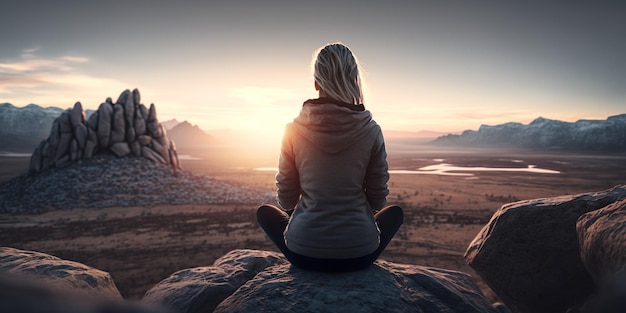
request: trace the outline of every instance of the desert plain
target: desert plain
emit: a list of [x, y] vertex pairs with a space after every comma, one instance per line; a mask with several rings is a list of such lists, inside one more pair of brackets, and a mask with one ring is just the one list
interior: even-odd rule
[[[464, 261], [463, 255], [467, 246], [500, 206], [516, 201], [600, 191], [626, 182], [626, 153], [607, 153], [505, 150], [501, 149], [457, 149], [398, 143], [387, 145], [390, 174], [388, 203], [403, 206], [405, 213], [405, 223], [380, 258], [389, 261], [458, 270], [473, 275], [487, 297], [494, 301], [498, 299]], [[190, 267], [211, 266], [214, 260], [233, 249], [258, 249], [278, 251], [257, 225], [255, 213], [260, 203], [241, 203], [218, 204], [154, 205], [153, 206], [61, 209], [40, 214], [18, 214], [0, 213], [0, 245], [52, 254], [61, 258], [80, 262], [111, 273], [122, 295], [129, 299], [140, 299], [149, 288], [176, 271]], [[212, 149], [199, 151], [179, 151], [183, 169], [237, 185], [260, 190], [275, 191], [273, 168], [277, 166], [277, 153], [259, 154]], [[29, 156], [0, 156], [0, 184], [28, 171]], [[447, 171], [436, 171], [443, 163]]]

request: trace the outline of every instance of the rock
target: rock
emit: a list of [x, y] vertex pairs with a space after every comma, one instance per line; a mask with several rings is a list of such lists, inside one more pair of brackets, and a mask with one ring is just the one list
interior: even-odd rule
[[136, 108], [134, 124], [135, 130], [136, 135], [139, 136], [144, 135], [146, 132], [146, 122], [143, 116], [139, 107]]
[[42, 169], [42, 161], [43, 155], [42, 157], [43, 150], [42, 152], [44, 145], [45, 147], [46, 140], [43, 140], [38, 146], [32, 154], [30, 159], [29, 170], [30, 173], [37, 173], [41, 171]]
[[110, 149], [116, 156], [121, 157], [128, 155], [130, 152], [130, 148], [127, 142], [119, 142], [114, 144], [110, 147]]
[[67, 154], [65, 155], [59, 159], [56, 159], [53, 166], [61, 168], [69, 164], [71, 160], [69, 155]]
[[154, 104], [155, 103], [151, 103], [148, 113], [148, 115], [146, 119], [148, 122], [152, 122], [157, 120], [156, 108]]
[[126, 101], [123, 105], [124, 109], [125, 121], [128, 128], [133, 128], [134, 120], [135, 107], [133, 101], [133, 96], [129, 95], [126, 100]]
[[495, 308], [489, 304], [469, 275], [454, 271], [380, 261], [366, 270], [347, 273], [321, 273], [301, 270], [290, 265], [279, 253], [254, 250], [234, 250], [214, 262], [213, 266], [188, 269], [177, 272], [156, 285], [145, 294], [143, 301], [161, 304], [177, 312], [454, 312], [509, 312], [502, 306]]
[[98, 110], [98, 123], [97, 134], [98, 140], [100, 147], [104, 148], [108, 148], [110, 141], [111, 129], [111, 125], [113, 117], [113, 106], [107, 103], [102, 103]]
[[97, 130], [98, 120], [98, 111], [94, 111], [96, 112], [93, 112], [87, 121], [87, 122], [86, 126], [94, 131]]
[[167, 164], [171, 163], [168, 161], [170, 160], [169, 155], [168, 148], [160, 144], [158, 140], [152, 140], [152, 146], [153, 150], [157, 152], [164, 160], [165, 162], [163, 163]]
[[620, 272], [619, 274], [611, 277], [600, 284], [597, 292], [587, 299], [583, 305], [571, 309], [566, 313], [621, 313], [625, 312], [626, 304], [626, 272]]
[[512, 312], [564, 312], [586, 298], [595, 289], [595, 284], [581, 261], [575, 225], [577, 220], [581, 215], [598, 209], [626, 197], [626, 184], [601, 192], [516, 202], [502, 206], [470, 244], [465, 254], [465, 259], [470, 265], [486, 282]]
[[79, 153], [78, 155], [79, 150], [78, 145], [76, 139], [74, 139], [71, 141], [70, 148], [70, 159], [71, 161], [75, 161], [79, 159]]
[[117, 104], [124, 105], [131, 96], [131, 93], [129, 89], [126, 89], [120, 94], [116, 102], [114, 103]]
[[83, 124], [79, 124], [75, 126], [74, 127], [74, 136], [80, 149], [84, 149], [87, 138], [87, 127]]
[[133, 141], [132, 143], [131, 141], [130, 147], [131, 153], [136, 156], [141, 156], [141, 146], [137, 141]]
[[53, 121], [49, 136], [49, 141], [51, 145], [56, 147], [58, 144], [60, 140], [60, 123], [59, 118], [58, 118]]
[[91, 159], [93, 155], [94, 151], [98, 144], [98, 142], [97, 135], [95, 131], [91, 129], [88, 129], [87, 135], [87, 139], [85, 145], [85, 147], [83, 153], [83, 157], [86, 159]]
[[72, 129], [70, 113], [69, 111], [64, 111], [59, 117], [59, 129], [61, 133], [71, 133]]
[[15, 275], [22, 275], [27, 278], [35, 279], [47, 282], [63, 289], [70, 289], [88, 296], [113, 299], [122, 299], [120, 294], [115, 285], [111, 276], [107, 273], [80, 263], [61, 259], [54, 256], [38, 252], [22, 250], [8, 247], [0, 247], [0, 272]]
[[72, 126], [75, 127], [78, 125], [83, 125], [85, 122], [85, 114], [83, 110], [82, 105], [80, 102], [76, 102], [71, 112], [70, 121]]
[[132, 92], [132, 97], [134, 105], [138, 106], [139, 105], [140, 105], [141, 98], [139, 90], [136, 87]]
[[62, 133], [60, 137], [60, 140], [56, 150], [55, 160], [58, 160], [64, 156], [69, 154], [70, 151], [69, 151], [72, 139], [72, 134], [70, 133]]
[[[601, 209], [584, 214], [578, 220], [576, 226], [578, 234], [578, 241], [580, 245], [580, 254], [584, 265], [593, 278], [596, 283], [601, 284], [606, 281], [610, 281], [614, 276], [621, 272], [626, 272], [626, 198]], [[623, 284], [626, 288], [626, 279]]]
[[140, 145], [145, 146], [149, 145], [152, 141], [152, 137], [145, 135], [141, 135], [143, 136], [138, 136], [138, 138], [137, 139]]
[[131, 126], [132, 127], [127, 128], [126, 131], [126, 142], [130, 143], [131, 142], [135, 141], [136, 137], [136, 133], [135, 128]]
[[110, 144], [112, 145], [116, 143], [121, 142], [125, 140], [125, 129], [124, 110], [123, 106], [119, 104], [114, 104], [114, 111], [113, 115], [112, 124]]
[[158, 163], [167, 164], [165, 160], [161, 157], [159, 153], [155, 152], [154, 150], [147, 146], [143, 146], [141, 149], [141, 155], [153, 161]]
[[146, 106], [142, 104], [140, 104], [139, 107], [139, 109], [141, 113], [143, 120], [147, 122], [148, 121], [149, 111], [147, 107], [146, 109]]
[[111, 107], [115, 104], [113, 103], [111, 98], [109, 97], [107, 97], [105, 101], [107, 104], [111, 105]]
[[147, 122], [147, 126], [148, 134], [153, 137], [156, 138], [158, 138], [162, 136], [163, 135], [162, 131], [161, 126], [157, 120], [153, 120], [155, 121], [151, 121]]

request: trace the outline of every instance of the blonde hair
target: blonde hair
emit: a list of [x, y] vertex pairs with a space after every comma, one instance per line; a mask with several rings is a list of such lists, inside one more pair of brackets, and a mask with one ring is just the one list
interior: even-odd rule
[[361, 68], [357, 59], [348, 47], [339, 42], [334, 42], [326, 45], [318, 49], [314, 55], [313, 72], [314, 78], [322, 92], [329, 97], [346, 103], [357, 104], [363, 104], [363, 95], [361, 83]]

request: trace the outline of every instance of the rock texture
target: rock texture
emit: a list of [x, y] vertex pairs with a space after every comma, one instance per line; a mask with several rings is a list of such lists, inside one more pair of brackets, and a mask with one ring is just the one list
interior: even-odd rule
[[[97, 278], [91, 279], [92, 275], [104, 273], [109, 281], [108, 274], [88, 267], [79, 263], [61, 260], [42, 253], [12, 249], [12, 252], [6, 253], [6, 248], [0, 248], [0, 292], [0, 312], [39, 313], [102, 313], [106, 312], [127, 313], [166, 313], [167, 311], [160, 307], [137, 302], [123, 301], [113, 285], [106, 289], [101, 285], [95, 288], [91, 286], [96, 282], [103, 282]], [[20, 262], [24, 262], [17, 268], [10, 270], [3, 269], [10, 263], [14, 265]], [[84, 273], [80, 273], [84, 269], [89, 269]], [[13, 256], [14, 260], [6, 260]]]
[[626, 184], [601, 192], [525, 201], [504, 205], [495, 213], [490, 221], [479, 233], [469, 246], [465, 255], [467, 261], [513, 312], [522, 312], [545, 313], [563, 312], [585, 300], [596, 289], [594, 282], [581, 261], [576, 226], [577, 219], [585, 213], [597, 210], [622, 199], [626, 198]]
[[253, 189], [214, 179], [203, 175], [177, 170], [168, 165], [152, 162], [144, 158], [127, 156], [121, 158], [108, 154], [99, 154], [88, 160], [84, 159], [73, 162], [62, 168], [51, 168], [36, 175], [22, 175], [0, 185], [0, 212], [19, 213], [36, 213], [59, 209], [143, 206], [161, 204], [189, 204], [198, 203], [207, 204], [230, 203], [265, 203], [274, 201], [273, 192], [263, 189]]
[[[584, 214], [578, 220], [576, 227], [578, 234], [578, 238], [580, 245], [580, 253], [582, 261], [588, 271], [598, 284], [602, 284], [606, 281], [612, 280], [618, 273], [626, 271], [626, 198], [601, 209]], [[626, 286], [626, 279], [623, 284]]]
[[503, 305], [493, 306], [487, 302], [469, 275], [453, 271], [379, 261], [367, 270], [348, 273], [322, 273], [305, 271], [291, 266], [279, 253], [251, 250], [235, 250], [215, 261], [213, 266], [182, 270], [173, 274], [147, 292], [142, 301], [162, 304], [176, 312], [383, 312], [509, 312]]
[[[137, 156], [142, 156], [156, 162], [167, 164], [175, 168], [181, 168], [174, 143], [168, 139], [166, 129], [158, 122], [155, 105], [151, 104], [149, 112], [140, 102], [140, 92], [136, 89], [132, 91], [124, 90], [115, 104], [109, 99], [100, 105], [99, 109], [87, 120], [80, 101], [76, 103], [73, 108], [62, 112], [60, 116], [53, 121], [49, 137], [41, 142], [32, 154], [30, 164], [30, 174], [39, 173], [53, 167], [61, 167], [78, 160], [92, 158], [95, 154], [112, 153], [119, 157], [125, 156], [131, 153]], [[149, 141], [145, 139], [139, 140], [137, 136], [149, 136]], [[146, 135], [146, 129], [150, 130]]]
[[110, 275], [107, 273], [80, 263], [64, 260], [44, 253], [22, 250], [6, 247], [0, 247], [0, 273], [5, 275], [9, 274], [16, 277], [22, 276], [26, 279], [45, 281], [58, 288], [83, 293], [87, 296], [98, 298], [121, 299], [122, 298]]

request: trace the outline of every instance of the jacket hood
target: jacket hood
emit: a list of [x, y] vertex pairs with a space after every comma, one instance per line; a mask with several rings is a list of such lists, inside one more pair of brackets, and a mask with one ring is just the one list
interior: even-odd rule
[[344, 103], [328, 98], [321, 98], [317, 99], [308, 100], [304, 103], [299, 115], [294, 120], [292, 124], [297, 132], [314, 145], [326, 152], [333, 154], [344, 150], [356, 143], [370, 132], [378, 129], [377, 123], [373, 120], [370, 112], [364, 108], [363, 104], [356, 105]]

